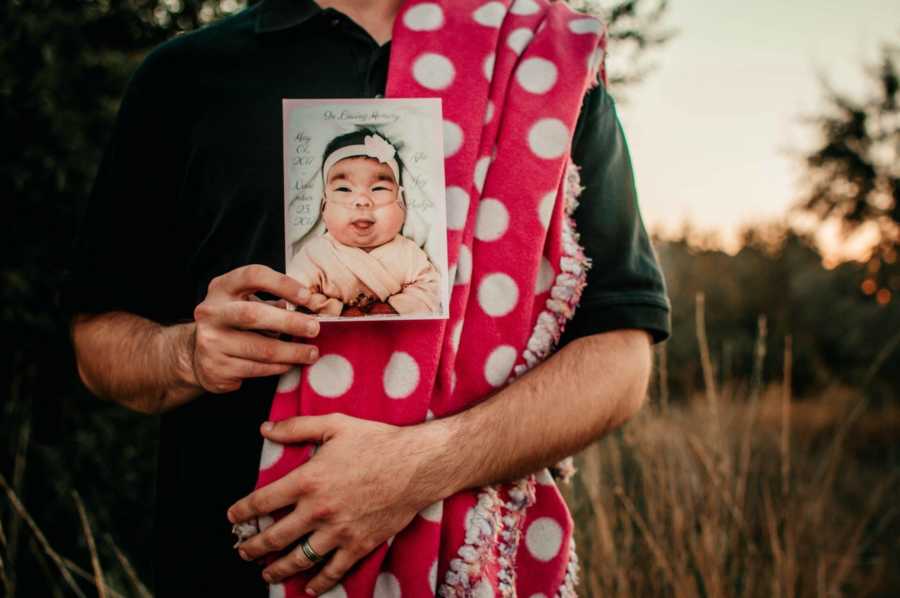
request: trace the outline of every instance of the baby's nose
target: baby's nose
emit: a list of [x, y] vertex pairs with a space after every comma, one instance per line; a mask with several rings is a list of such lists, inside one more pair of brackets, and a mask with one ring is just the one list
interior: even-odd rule
[[367, 207], [373, 204], [371, 197], [366, 193], [360, 192], [355, 195], [353, 201], [354, 206]]

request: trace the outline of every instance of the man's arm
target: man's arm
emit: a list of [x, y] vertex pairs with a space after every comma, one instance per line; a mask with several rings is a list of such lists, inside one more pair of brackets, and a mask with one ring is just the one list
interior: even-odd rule
[[[650, 369], [649, 335], [641, 330], [622, 330], [587, 336], [572, 342], [538, 366], [479, 405], [452, 416], [404, 428], [338, 414], [293, 417], [262, 429], [263, 436], [280, 443], [311, 441], [322, 443], [314, 457], [291, 473], [241, 499], [228, 510], [228, 519], [235, 524], [295, 503], [293, 512], [239, 546], [242, 558], [253, 559], [283, 548], [310, 532], [309, 542], [319, 554], [336, 551], [308, 588], [319, 594], [331, 588], [357, 560], [405, 527], [421, 509], [462, 489], [515, 478], [538, 470], [576, 452], [629, 419], [643, 405]], [[297, 549], [268, 566], [262, 573], [269, 582], [278, 581], [312, 566]]]
[[109, 312], [95, 315], [79, 314], [72, 320], [71, 333], [80, 378], [89, 391], [96, 396], [117, 402], [130, 409], [143, 413], [155, 413], [165, 411], [183, 404], [200, 395], [204, 390], [196, 381], [192, 369], [195, 323], [164, 326], [128, 312]]
[[121, 311], [107, 312], [95, 315], [78, 314], [73, 318], [71, 333], [79, 374], [86, 387], [97, 396], [118, 402], [143, 414], [165, 411], [183, 404], [205, 392], [222, 393], [238, 390], [245, 378], [283, 374], [296, 365], [313, 363], [319, 356], [313, 345], [279, 340], [266, 333], [286, 334], [292, 337], [315, 337], [319, 331], [319, 323], [310, 316], [281, 308], [255, 298], [254, 292], [264, 291], [296, 304], [307, 304], [311, 294], [295, 280], [262, 265], [250, 265], [238, 268], [212, 280], [206, 298], [194, 310], [194, 322], [165, 326], [131, 313]]
[[421, 476], [432, 481], [435, 487], [431, 492], [442, 497], [462, 489], [518, 478], [554, 464], [564, 457], [577, 453], [594, 441], [620, 426], [638, 412], [645, 400], [651, 367], [650, 335], [642, 330], [617, 330], [576, 339], [519, 379], [480, 404], [451, 417], [422, 424], [421, 435], [434, 437], [445, 443], [443, 459], [436, 454], [433, 463], [423, 463]]

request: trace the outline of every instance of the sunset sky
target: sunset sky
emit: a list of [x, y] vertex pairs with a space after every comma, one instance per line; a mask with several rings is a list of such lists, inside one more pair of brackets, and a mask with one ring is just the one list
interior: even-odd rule
[[[671, 231], [689, 219], [700, 229], [716, 229], [733, 248], [734, 233], [742, 223], [770, 220], [782, 214], [799, 197], [799, 162], [790, 155], [811, 146], [814, 130], [800, 123], [801, 115], [819, 113], [825, 104], [816, 72], [823, 72], [836, 89], [852, 94], [867, 90], [862, 65], [877, 60], [880, 41], [900, 43], [900, 3], [896, 0], [791, 0], [717, 1], [671, 0], [665, 25], [680, 32], [650, 59], [659, 65], [642, 83], [627, 90], [627, 98], [617, 102], [635, 168], [638, 191], [645, 220], [650, 230]], [[834, 250], [853, 253], [853, 247], [840, 249], [832, 242]]]

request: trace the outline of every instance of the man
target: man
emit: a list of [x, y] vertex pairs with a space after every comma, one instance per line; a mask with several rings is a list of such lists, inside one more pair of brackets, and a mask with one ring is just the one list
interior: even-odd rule
[[[281, 180], [281, 98], [383, 96], [393, 20], [402, 3], [397, 0], [267, 0], [199, 32], [178, 37], [154, 51], [131, 80], [84, 218], [66, 302], [74, 316], [72, 331], [81, 379], [94, 394], [146, 413], [162, 412], [157, 511], [157, 592], [159, 596], [210, 594], [256, 596], [264, 593], [259, 567], [234, 557], [226, 514], [238, 520], [260, 509], [265, 500], [244, 498], [256, 478], [260, 440], [258, 422], [265, 420], [279, 374], [318, 359], [314, 346], [277, 340], [272, 333], [312, 338], [321, 332], [313, 318], [279, 308], [275, 300], [303, 303], [309, 298], [297, 282], [284, 276]], [[663, 280], [640, 218], [627, 147], [610, 95], [600, 86], [587, 95], [573, 141], [573, 161], [581, 167], [584, 190], [575, 220], [592, 267], [582, 301], [556, 355], [474, 408], [450, 417], [401, 428], [350, 418], [298, 418], [268, 434], [284, 443], [314, 434], [337, 438], [317, 460], [321, 474], [314, 499], [328, 508], [328, 526], [355, 524], [346, 548], [361, 557], [372, 542], [394, 534], [418, 498], [441, 494], [447, 488], [476, 486], [528, 474], [577, 451], [630, 418], [643, 404], [650, 365], [649, 344], [669, 335], [668, 306]], [[311, 586], [320, 594], [334, 585], [352, 561], [329, 562]], [[413, 486], [398, 488], [398, 466], [417, 473]], [[247, 544], [247, 558], [262, 556], [268, 547]], [[268, 576], [291, 573], [268, 569]]]

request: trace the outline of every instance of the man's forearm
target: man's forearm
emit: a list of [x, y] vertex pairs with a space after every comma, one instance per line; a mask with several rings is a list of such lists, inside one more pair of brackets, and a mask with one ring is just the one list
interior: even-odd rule
[[117, 402], [130, 409], [144, 413], [155, 413], [167, 410], [187, 402], [200, 395], [203, 389], [194, 380], [191, 364], [194, 323], [164, 326], [128, 312], [110, 312], [91, 316], [79, 315], [74, 319], [72, 337], [80, 377], [88, 389], [96, 396]]
[[639, 410], [645, 399], [651, 364], [648, 333], [637, 330], [625, 330], [594, 335], [574, 341], [522, 377], [479, 405], [450, 417], [423, 424], [422, 433], [431, 433], [446, 450], [436, 457], [434, 471], [428, 472], [442, 488], [441, 494], [515, 478], [537, 471], [581, 450], [593, 441], [624, 423]]

